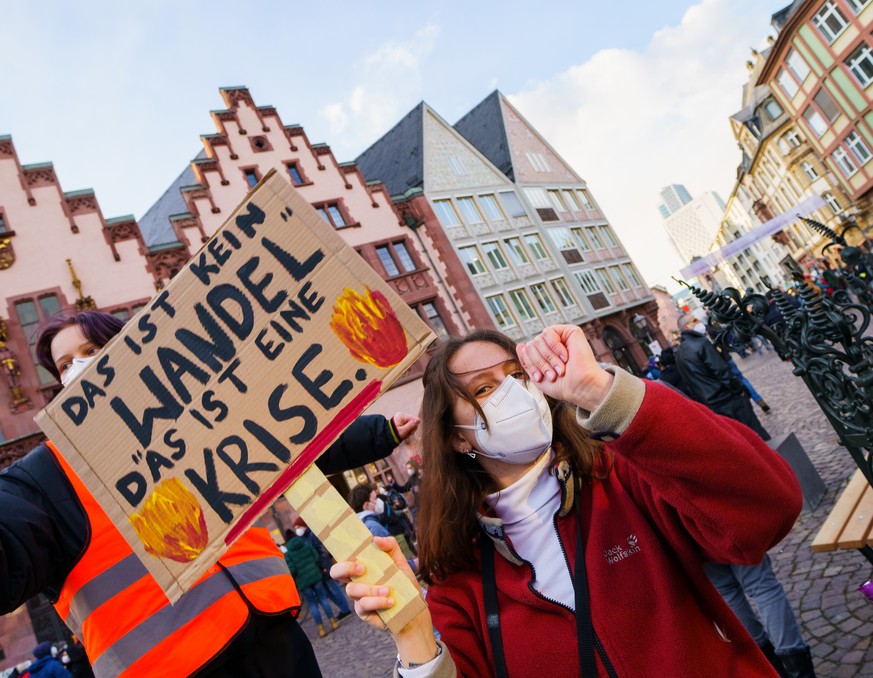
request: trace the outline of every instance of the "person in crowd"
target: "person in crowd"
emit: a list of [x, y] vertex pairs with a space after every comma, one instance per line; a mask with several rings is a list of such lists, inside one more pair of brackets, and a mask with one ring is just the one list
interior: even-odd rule
[[391, 486], [392, 489], [402, 493], [411, 493], [413, 498], [410, 510], [414, 521], [418, 504], [418, 498], [422, 476], [422, 470], [420, 461], [414, 458], [410, 458], [407, 462], [406, 466], [407, 476], [406, 482], [401, 484], [395, 481]]
[[[351, 615], [351, 610], [348, 599], [339, 584], [329, 576], [329, 571], [334, 561], [330, 553], [317, 536], [308, 526], [302, 517], [298, 516], [294, 522], [294, 531], [286, 530], [286, 542], [295, 534], [302, 538], [314, 548], [319, 556], [319, 566], [322, 573], [322, 582], [330, 601], [337, 606], [338, 612], [335, 617], [338, 622], [342, 621]], [[329, 617], [334, 616], [332, 612]]]
[[[784, 590], [773, 571], [769, 556], [764, 556], [762, 560], [753, 564], [725, 563], [708, 563], [705, 568], [708, 576], [777, 670], [788, 669], [791, 676], [814, 676], [809, 647], [802, 638], [799, 626]], [[698, 321], [691, 315], [680, 317], [681, 336], [677, 363], [689, 395], [716, 412], [745, 423], [765, 440], [770, 438], [757, 419], [750, 405], [748, 392], [744, 386], [738, 369], [732, 370], [719, 352], [702, 333], [693, 329]], [[753, 612], [747, 597], [755, 600], [761, 619]]]
[[740, 380], [732, 374], [730, 368], [707, 337], [705, 325], [692, 314], [688, 313], [680, 317], [679, 326], [681, 331], [679, 347], [674, 353], [679, 371], [691, 397], [717, 413], [740, 421], [756, 432], [765, 441], [770, 439], [770, 435], [763, 427], [752, 409], [749, 396]]
[[[352, 488], [348, 496], [348, 502], [350, 506], [374, 537], [386, 538], [391, 536], [379, 517], [385, 512], [385, 505], [383, 500], [379, 498], [376, 486], [372, 483], [362, 483]], [[412, 571], [418, 573], [418, 561], [410, 552], [401, 550]]]
[[323, 576], [318, 552], [313, 546], [301, 537], [293, 533], [285, 545], [286, 549], [284, 556], [286, 563], [298, 589], [304, 596], [308, 604], [317, 628], [319, 638], [324, 638], [327, 634], [319, 607], [323, 609], [330, 625], [331, 629], [335, 631], [339, 628], [339, 620], [334, 618], [323, 581]]
[[645, 371], [645, 376], [647, 379], [655, 381], [661, 378], [661, 370], [657, 356], [650, 356]]
[[661, 368], [660, 382], [665, 383], [684, 394], [689, 395], [676, 365], [673, 346], [663, 349], [660, 356]]
[[69, 678], [70, 675], [60, 660], [55, 657], [54, 652], [56, 651], [53, 645], [50, 641], [43, 641], [34, 648], [33, 653], [35, 660], [28, 669], [28, 675], [32, 678]]
[[94, 678], [94, 674], [86, 653], [82, 645], [76, 636], [73, 636], [71, 642], [67, 644], [61, 655], [61, 660], [66, 668], [74, 678]]
[[[0, 472], [0, 615], [12, 611], [39, 592], [45, 592], [66, 624], [80, 637], [97, 676], [186, 675], [199, 671], [200, 676], [304, 676], [320, 675], [312, 646], [294, 619], [300, 600], [281, 553], [265, 529], [248, 529], [205, 576], [172, 607], [116, 527], [50, 441]], [[39, 363], [67, 387], [122, 328], [122, 321], [107, 313], [88, 311], [51, 321], [42, 331], [34, 347]], [[381, 416], [360, 416], [315, 463], [325, 474], [358, 467], [386, 456], [418, 426], [418, 417], [399, 413], [390, 421]], [[106, 455], [129, 453], [108, 447]]]
[[[680, 676], [773, 676], [773, 668], [705, 575], [707, 562], [756, 563], [789, 532], [801, 508], [801, 490], [788, 464], [749, 429], [663, 386], [598, 363], [581, 327], [568, 325], [547, 328], [530, 342], [518, 345], [497, 331], [481, 330], [442, 342], [425, 369], [422, 413], [424, 469], [417, 526], [422, 577], [429, 583], [428, 607], [395, 636], [400, 676]], [[375, 612], [392, 606], [388, 588], [355, 581], [366, 569], [353, 561], [334, 564], [332, 576], [345, 582], [357, 614], [376, 627], [383, 626]], [[403, 568], [403, 556], [391, 539], [375, 540]], [[442, 636], [436, 641], [431, 622]]]

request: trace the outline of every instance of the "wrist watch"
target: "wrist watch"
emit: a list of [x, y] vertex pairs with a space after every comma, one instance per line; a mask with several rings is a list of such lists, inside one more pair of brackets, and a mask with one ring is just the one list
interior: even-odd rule
[[434, 657], [424, 662], [418, 663], [411, 663], [408, 665], [404, 664], [401, 659], [399, 653], [397, 657], [398, 668], [407, 669], [412, 669], [417, 668], [426, 664], [441, 656], [442, 652], [442, 645], [437, 641], [437, 652]]

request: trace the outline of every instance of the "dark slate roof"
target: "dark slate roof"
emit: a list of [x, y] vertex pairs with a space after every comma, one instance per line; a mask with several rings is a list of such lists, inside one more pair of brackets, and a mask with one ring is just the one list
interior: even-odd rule
[[771, 16], [771, 25], [778, 33], [796, 12], [804, 2], [804, 0], [794, 0], [791, 4], [779, 10]]
[[[150, 249], [171, 243], [176, 242], [177, 238], [170, 221], [172, 215], [188, 212], [188, 207], [181, 193], [181, 188], [197, 183], [196, 177], [190, 163], [164, 193], [137, 222], [146, 245]], [[201, 151], [195, 159], [206, 158], [205, 151]]]
[[382, 181], [391, 195], [400, 195], [412, 188], [423, 186], [424, 177], [423, 140], [423, 121], [424, 101], [414, 108], [390, 130], [354, 160], [367, 181]]
[[514, 174], [509, 146], [502, 111], [500, 91], [495, 90], [456, 123], [453, 127], [484, 155], [491, 162], [513, 182]]

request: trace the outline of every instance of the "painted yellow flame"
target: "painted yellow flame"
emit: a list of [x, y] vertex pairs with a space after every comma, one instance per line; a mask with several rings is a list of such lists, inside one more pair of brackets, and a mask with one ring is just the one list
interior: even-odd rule
[[406, 334], [385, 296], [380, 291], [372, 291], [368, 288], [363, 296], [354, 290], [346, 288], [342, 296], [338, 297], [333, 308], [334, 312], [330, 324], [332, 330], [357, 360], [369, 363], [381, 368], [386, 368], [400, 363], [408, 352]]
[[205, 547], [208, 541], [208, 533], [202, 509], [194, 495], [176, 477], [159, 482], [138, 513], [131, 514], [129, 519], [147, 552], [160, 558], [165, 558], [184, 563], [195, 559]]

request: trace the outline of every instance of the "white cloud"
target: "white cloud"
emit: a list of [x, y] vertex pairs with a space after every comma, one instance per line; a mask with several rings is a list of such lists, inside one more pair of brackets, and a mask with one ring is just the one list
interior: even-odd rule
[[[364, 56], [358, 67], [359, 75], [356, 83], [343, 100], [331, 103], [321, 109], [321, 114], [330, 123], [332, 146], [361, 149], [389, 129], [421, 96], [423, 89], [421, 70], [424, 60], [433, 51], [440, 33], [439, 26], [429, 25], [417, 31], [409, 40], [402, 42], [391, 40], [384, 42], [373, 52]], [[351, 128], [347, 124], [350, 116], [354, 117], [355, 124]]]
[[673, 284], [668, 279], [682, 265], [665, 235], [657, 208], [659, 188], [672, 183], [684, 183], [693, 196], [714, 189], [726, 199], [733, 185], [739, 155], [727, 119], [741, 108], [741, 87], [748, 77], [744, 64], [750, 57], [749, 47], [762, 43], [770, 15], [753, 0], [705, 0], [687, 10], [680, 24], [655, 31], [648, 45], [641, 51], [606, 49], [546, 81], [529, 83], [522, 91], [508, 97], [585, 180], [649, 283]]

